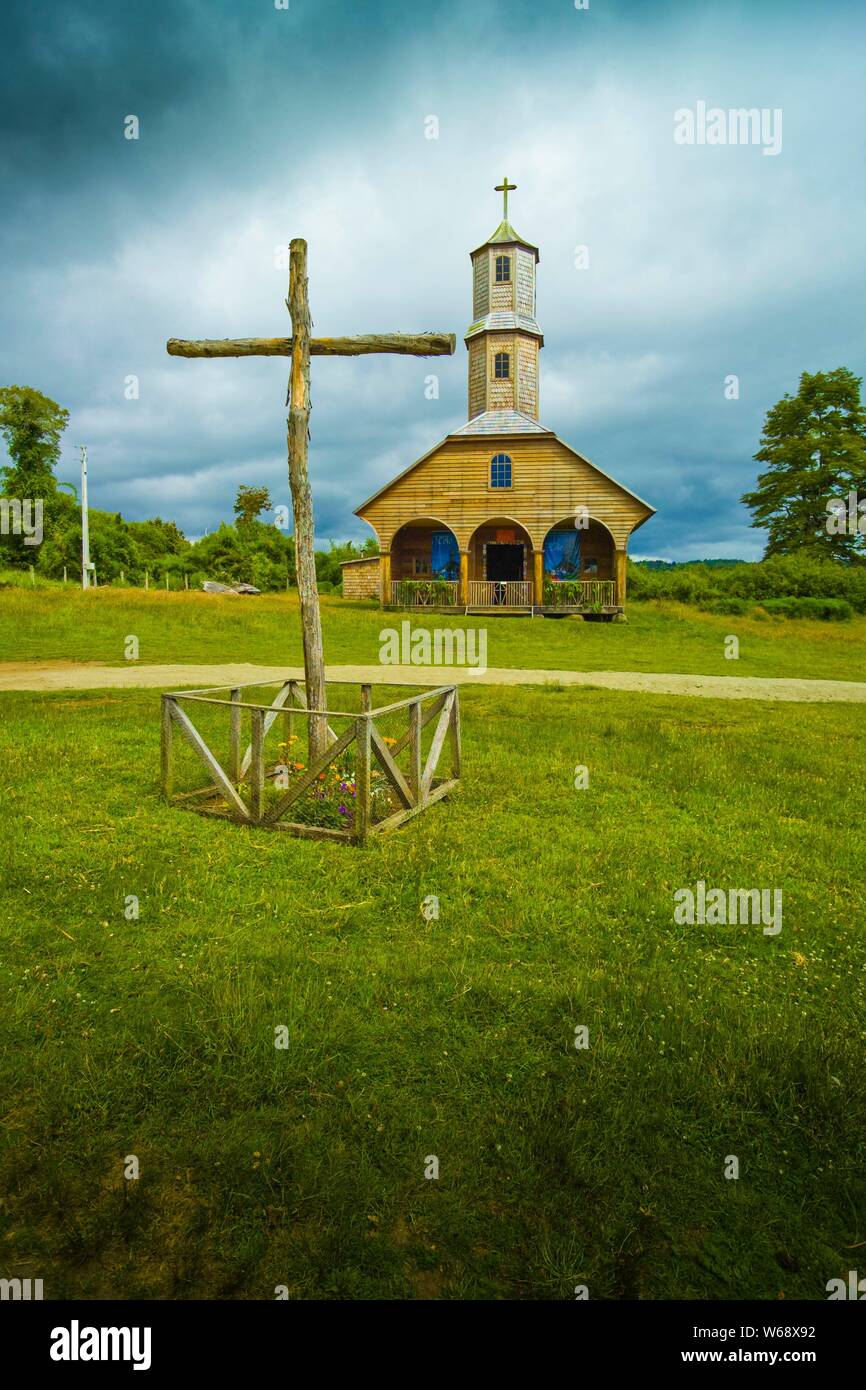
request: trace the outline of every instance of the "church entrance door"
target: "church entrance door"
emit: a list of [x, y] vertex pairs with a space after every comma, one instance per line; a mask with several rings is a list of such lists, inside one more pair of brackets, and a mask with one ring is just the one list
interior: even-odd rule
[[488, 543], [485, 548], [485, 576], [487, 580], [504, 581], [515, 581], [524, 579], [524, 544], [496, 543]]

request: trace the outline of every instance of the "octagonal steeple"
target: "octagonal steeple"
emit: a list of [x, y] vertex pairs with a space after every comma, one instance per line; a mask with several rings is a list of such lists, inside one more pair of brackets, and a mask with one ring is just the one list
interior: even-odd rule
[[473, 320], [464, 336], [469, 354], [469, 419], [488, 412], [515, 412], [538, 420], [538, 353], [544, 339], [535, 318], [538, 248], [517, 233], [508, 218], [508, 193], [516, 188], [505, 179], [496, 189], [504, 194], [503, 219], [490, 238], [470, 253], [473, 269]]

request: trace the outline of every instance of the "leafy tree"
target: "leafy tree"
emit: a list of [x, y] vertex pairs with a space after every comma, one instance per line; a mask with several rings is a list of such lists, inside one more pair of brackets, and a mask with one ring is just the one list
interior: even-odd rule
[[259, 515], [264, 511], [272, 511], [273, 505], [267, 488], [255, 488], [240, 484], [234, 506], [234, 510], [238, 525], [244, 525], [258, 520]]
[[[57, 485], [54, 470], [60, 455], [60, 440], [69, 418], [68, 411], [32, 387], [7, 386], [0, 389], [0, 426], [12, 464], [0, 467], [0, 494], [33, 504], [41, 499], [43, 510], [43, 528], [47, 530], [57, 493]], [[24, 537], [10, 534], [2, 538], [4, 557], [8, 563], [20, 566], [37, 562], [37, 547], [25, 545]]]
[[758, 477], [756, 489], [740, 499], [753, 512], [752, 526], [768, 530], [766, 556], [789, 555], [804, 549], [849, 562], [864, 555], [864, 538], [860, 533], [828, 534], [828, 501], [846, 498], [852, 490], [860, 494], [866, 484], [866, 413], [860, 399], [861, 379], [844, 367], [828, 372], [802, 373], [796, 396], [785, 395], [767, 414], [756, 460], [768, 466]]
[[56, 489], [54, 470], [59, 458], [61, 437], [68, 423], [70, 413], [39, 391], [29, 387], [9, 386], [0, 389], [0, 428], [13, 464], [0, 470], [5, 491], [9, 496], [30, 497], [53, 495]]
[[378, 555], [378, 545], [373, 537], [368, 537], [359, 548], [351, 541], [338, 544], [332, 541], [328, 551], [317, 551], [315, 556], [317, 580], [339, 585], [342, 579], [341, 563], [348, 560], [359, 559], [366, 555]]

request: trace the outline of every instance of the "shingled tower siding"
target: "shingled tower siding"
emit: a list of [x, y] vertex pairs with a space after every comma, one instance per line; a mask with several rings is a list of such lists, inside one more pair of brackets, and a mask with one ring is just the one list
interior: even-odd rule
[[[538, 348], [543, 345], [543, 338], [535, 318], [537, 249], [520, 238], [510, 223], [503, 221], [488, 242], [471, 253], [473, 272], [473, 320], [466, 334], [468, 353], [468, 411], [470, 420], [486, 412], [517, 411], [537, 421], [539, 405], [538, 373], [539, 369]], [[495, 356], [498, 351], [509, 353], [510, 376], [506, 379], [495, 376]], [[510, 279], [496, 282], [496, 258], [505, 255], [510, 258]]]

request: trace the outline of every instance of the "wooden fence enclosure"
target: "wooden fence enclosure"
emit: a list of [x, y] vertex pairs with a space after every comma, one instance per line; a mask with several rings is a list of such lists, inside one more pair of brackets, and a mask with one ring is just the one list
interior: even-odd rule
[[[286, 831], [299, 836], [365, 844], [370, 835], [392, 830], [454, 790], [459, 784], [461, 761], [459, 704], [456, 686], [443, 686], [372, 708], [372, 686], [332, 682], [350, 697], [341, 702], [358, 708], [309, 710], [303, 684], [295, 679], [162, 694], [162, 791], [170, 803], [233, 822]], [[205, 785], [177, 791], [179, 753], [176, 734], [209, 778]], [[279, 683], [279, 689], [269, 705], [245, 698], [246, 692]], [[438, 768], [447, 747], [448, 774], [444, 777]], [[275, 725], [286, 735], [280, 743], [272, 733]]]

